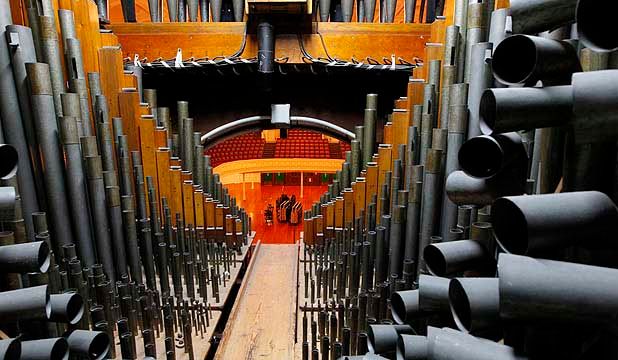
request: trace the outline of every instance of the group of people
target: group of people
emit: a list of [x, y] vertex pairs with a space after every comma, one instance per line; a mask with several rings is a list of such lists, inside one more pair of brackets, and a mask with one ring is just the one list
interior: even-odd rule
[[272, 224], [273, 220], [274, 210], [276, 211], [276, 217], [279, 222], [286, 222], [292, 225], [296, 225], [300, 223], [302, 219], [302, 204], [296, 201], [296, 196], [293, 194], [289, 196], [283, 192], [276, 201], [276, 207], [269, 203], [264, 211], [265, 219], [267, 224]]

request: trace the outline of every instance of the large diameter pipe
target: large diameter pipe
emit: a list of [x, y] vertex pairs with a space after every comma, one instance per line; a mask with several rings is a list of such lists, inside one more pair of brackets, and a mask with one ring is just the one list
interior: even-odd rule
[[518, 34], [506, 38], [496, 47], [493, 55], [492, 68], [494, 76], [505, 85], [515, 85], [534, 86], [538, 81], [542, 81], [544, 85], [569, 85], [573, 73], [582, 71], [576, 49], [570, 43], [545, 38]]
[[608, 196], [599, 192], [590, 191], [568, 193], [505, 197], [497, 200], [492, 207], [492, 216], [495, 233], [500, 246], [511, 253], [533, 255], [552, 250], [564, 248], [574, 245], [605, 248], [612, 245], [616, 236], [615, 225], [618, 220], [618, 211], [615, 205]]
[[520, 179], [512, 177], [507, 174], [505, 176], [501, 174], [488, 179], [475, 178], [462, 171], [455, 171], [448, 176], [445, 186], [445, 190], [449, 200], [458, 205], [474, 205], [483, 206], [492, 204], [498, 198], [505, 196], [521, 195], [525, 193], [525, 184]]
[[111, 346], [109, 337], [105, 332], [97, 331], [75, 330], [68, 335], [67, 339], [71, 353], [78, 355], [86, 359], [93, 360], [97, 360], [106, 359], [110, 350], [110, 346]]
[[47, 285], [33, 287], [1, 292], [0, 295], [0, 322], [7, 323], [20, 320], [48, 319], [51, 312], [51, 307], [49, 302], [50, 298], [49, 290]]
[[7, 360], [19, 360], [21, 357], [21, 343], [19, 339], [13, 338], [8, 339], [0, 340], [0, 358]]
[[566, 322], [596, 324], [612, 323], [618, 314], [618, 305], [615, 300], [618, 296], [618, 270], [614, 269], [556, 261], [536, 259], [523, 256], [508, 254], [500, 254], [498, 261], [500, 316], [504, 319], [543, 322]]
[[429, 350], [428, 359], [436, 360], [441, 359], [448, 359], [453, 356], [459, 360], [524, 360], [528, 357], [520, 355], [511, 347], [482, 339], [446, 328], [439, 330], [435, 336], [428, 337], [429, 341]]
[[79, 130], [74, 117], [67, 117], [59, 118], [60, 126], [60, 135], [64, 148], [66, 168], [68, 197], [70, 204], [74, 229], [81, 260], [85, 267], [90, 267], [96, 263], [92, 233], [89, 204], [88, 204], [86, 179], [83, 168], [83, 159], [78, 134]]
[[50, 249], [46, 242], [42, 241], [19, 244], [0, 246], [0, 272], [5, 273], [18, 273], [39, 272], [44, 273], [48, 270], [50, 263]]
[[[510, 11], [512, 19], [512, 28], [514, 33], [532, 34], [554, 29], [566, 24], [574, 22], [575, 20], [577, 0], [510, 0]], [[596, 16], [601, 12], [594, 11]]]
[[462, 169], [466, 173], [471, 176], [484, 179], [491, 178], [504, 171], [512, 171], [520, 175], [525, 179], [527, 163], [527, 154], [520, 135], [515, 132], [510, 133], [498, 134], [489, 136], [485, 135], [474, 137], [463, 144], [459, 150], [458, 159]]
[[46, 190], [48, 210], [48, 214], [51, 221], [52, 234], [56, 244], [55, 252], [59, 253], [62, 245], [73, 243], [72, 227], [70, 221], [69, 211], [67, 203], [64, 172], [64, 160], [61, 152], [56, 115], [53, 110], [54, 104], [51, 80], [48, 65], [43, 63], [28, 63], [26, 67], [32, 95], [31, 101], [36, 132], [44, 165], [44, 179]]
[[[18, 154], [19, 171], [17, 177], [25, 218], [27, 233], [31, 240], [34, 236], [32, 220], [30, 214], [39, 210], [39, 206], [37, 198], [37, 189], [35, 185], [33, 169], [30, 160], [35, 154], [31, 155], [26, 136], [25, 128], [29, 128], [31, 124], [31, 118], [22, 119], [22, 113], [20, 109], [20, 99], [16, 86], [15, 80], [20, 80], [20, 88], [23, 89], [25, 79], [16, 79], [11, 66], [11, 53], [9, 47], [10, 40], [8, 44], [6, 27], [12, 24], [11, 8], [8, 0], [2, 0], [0, 4], [0, 85], [1, 92], [0, 97], [0, 117], [2, 124], [3, 140], [14, 146]], [[32, 40], [24, 37], [24, 41]], [[32, 52], [28, 60], [32, 60]], [[24, 128], [24, 120], [28, 122]], [[27, 115], [31, 112], [26, 109]], [[32, 49], [34, 44], [30, 43]], [[16, 41], [19, 42], [19, 36]]]
[[367, 343], [369, 351], [376, 354], [383, 354], [396, 352], [397, 340], [400, 335], [414, 335], [416, 333], [412, 327], [408, 325], [381, 325], [370, 325], [367, 334]]
[[492, 255], [489, 253], [484, 245], [477, 241], [471, 240], [461, 240], [432, 244], [426, 247], [424, 251], [424, 257], [426, 261], [428, 271], [433, 275], [438, 276], [445, 276], [468, 270], [483, 270], [488, 268], [492, 263]]
[[36, 360], [68, 360], [69, 356], [69, 348], [66, 339], [62, 338], [51, 338], [47, 339], [24, 341], [22, 342], [21, 359]]
[[482, 332], [498, 328], [500, 323], [499, 304], [499, 279], [495, 278], [457, 278], [450, 281], [449, 289], [449, 299], [452, 315], [458, 328], [462, 331], [476, 334]]
[[[612, 34], [606, 33], [606, 29], [603, 24], [610, 24], [613, 20], [612, 14], [615, 14], [618, 9], [617, 4], [613, 2], [609, 2], [599, 3], [598, 1], [580, 0], [577, 3], [576, 15], [578, 36], [585, 46], [598, 51], [614, 51], [618, 49], [618, 43]], [[569, 1], [571, 4], [573, 1]]]
[[15, 187], [11, 186], [4, 186], [0, 188], [0, 221], [11, 221], [15, 220], [17, 195]]
[[481, 130], [485, 134], [509, 132], [523, 130], [531, 130], [537, 128], [563, 126], [572, 118], [573, 100], [573, 91], [571, 86], [556, 86], [541, 88], [520, 88], [488, 89], [483, 93], [479, 109]]
[[84, 312], [84, 301], [79, 293], [66, 293], [64, 294], [52, 294], [49, 301], [51, 309], [49, 317], [50, 321], [65, 323], [73, 325], [78, 324], [82, 319]]
[[450, 314], [450, 308], [448, 296], [449, 286], [449, 279], [434, 276], [420, 275], [418, 282], [418, 290], [413, 290], [394, 292], [391, 298], [391, 307], [393, 319], [398, 324], [410, 323], [412, 320], [424, 317], [430, 314]]
[[468, 139], [472, 138], [481, 134], [481, 130], [480, 119], [478, 110], [485, 90], [492, 86], [493, 80], [491, 68], [492, 60], [492, 52], [493, 44], [485, 42], [481, 42], [471, 46], [470, 57], [470, 66], [473, 70], [470, 75], [469, 83], [468, 100], [467, 104], [469, 109], [468, 129], [467, 134]]

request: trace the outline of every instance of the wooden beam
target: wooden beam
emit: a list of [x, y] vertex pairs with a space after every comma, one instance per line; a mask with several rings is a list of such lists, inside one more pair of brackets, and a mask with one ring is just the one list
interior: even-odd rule
[[[108, 26], [118, 38], [125, 57], [133, 57], [135, 53], [152, 61], [159, 58], [170, 59], [176, 55], [177, 49], [181, 47], [184, 59], [223, 56], [228, 56], [234, 53], [240, 48], [245, 27], [243, 23], [226, 23], [117, 23]], [[382, 62], [382, 57], [390, 58], [392, 54], [412, 62], [414, 57], [423, 58], [425, 43], [431, 40], [432, 24], [390, 24], [338, 23], [314, 23], [315, 33], [303, 35], [303, 45], [307, 52], [315, 57], [327, 57], [326, 50], [331, 57], [347, 60], [354, 58], [363, 61], [367, 56]], [[276, 40], [276, 58], [288, 57], [290, 63], [302, 63], [302, 56], [297, 34], [278, 34]], [[253, 35], [248, 35], [243, 57], [254, 57], [257, 52], [257, 38]]]

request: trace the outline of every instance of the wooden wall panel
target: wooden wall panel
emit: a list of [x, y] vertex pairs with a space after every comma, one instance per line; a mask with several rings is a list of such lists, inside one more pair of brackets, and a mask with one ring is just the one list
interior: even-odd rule
[[99, 56], [99, 64], [102, 92], [106, 97], [108, 102], [110, 117], [116, 117], [120, 116], [118, 94], [121, 91], [124, 80], [124, 75], [122, 55], [120, 47], [105, 46], [100, 48], [98, 52]]

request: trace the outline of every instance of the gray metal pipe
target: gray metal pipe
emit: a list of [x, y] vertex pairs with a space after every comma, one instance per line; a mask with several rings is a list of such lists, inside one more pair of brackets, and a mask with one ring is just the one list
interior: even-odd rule
[[376, 0], [362, 0], [363, 2], [364, 18], [363, 22], [367, 22], [372, 23], [374, 20], [376, 4]]
[[[606, 24], [611, 22], [610, 16], [618, 9], [614, 3], [610, 3], [599, 4], [598, 2], [586, 0], [577, 1], [576, 17], [578, 38], [583, 42], [585, 46], [598, 51], [614, 51], [618, 49], [618, 44], [612, 36], [604, 33], [604, 29], [601, 24]], [[569, 5], [574, 5], [575, 1], [568, 1]]]
[[571, 86], [554, 86], [556, 87], [533, 88], [488, 89], [483, 93], [479, 110], [481, 128], [484, 134], [509, 132], [523, 130], [531, 130], [536, 128], [561, 126], [566, 124], [572, 116], [573, 102], [573, 90]]
[[[512, 27], [514, 33], [532, 34], [554, 29], [566, 24], [574, 22], [575, 20], [577, 0], [512, 0], [510, 3], [510, 14], [512, 18]], [[594, 15], [598, 15], [596, 9]]]
[[21, 343], [19, 339], [13, 338], [8, 339], [0, 340], [0, 357], [6, 360], [19, 360], [21, 357]]
[[507, 85], [516, 85], [532, 86], [541, 80], [545, 86], [552, 85], [569, 85], [573, 73], [583, 71], [576, 50], [570, 43], [540, 37], [524, 35], [513, 35], [503, 40], [495, 49], [492, 64], [493, 73], [497, 80]]
[[400, 278], [402, 274], [405, 247], [405, 244], [403, 240], [405, 239], [405, 233], [402, 234], [405, 230], [407, 210], [407, 204], [403, 205], [394, 206], [391, 219], [390, 237], [389, 242], [390, 252], [389, 275], [397, 274]]
[[416, 333], [412, 327], [408, 325], [393, 325], [375, 324], [368, 327], [367, 338], [367, 343], [369, 351], [376, 354], [387, 354], [396, 352], [397, 342], [398, 337], [402, 335], [414, 335]]
[[438, 276], [445, 276], [468, 270], [485, 270], [492, 266], [492, 254], [488, 252], [485, 246], [478, 241], [470, 240], [461, 240], [457, 241], [438, 243], [427, 246], [424, 251], [424, 257], [426, 261], [428, 271], [433, 275]]
[[54, 106], [56, 116], [62, 116], [62, 112], [60, 94], [66, 92], [63, 70], [62, 65], [61, 58], [57, 29], [56, 31], [55, 19], [53, 15], [39, 16], [41, 40], [41, 44], [43, 55], [43, 60], [48, 66], [50, 75]]
[[[419, 239], [421, 219], [421, 205], [423, 189], [423, 183], [419, 181], [415, 181], [411, 187], [409, 192], [407, 208], [405, 237], [404, 256], [404, 260], [410, 260], [415, 262], [415, 268], [418, 263]], [[422, 178], [423, 176], [423, 167], [418, 167], [417, 170], [418, 176]]]
[[47, 285], [38, 286], [7, 291], [0, 292], [0, 318], [3, 323], [8, 323], [20, 320], [26, 320], [47, 319], [51, 311], [51, 308], [49, 303], [50, 293]]
[[51, 309], [49, 316], [49, 320], [52, 321], [74, 325], [80, 322], [84, 313], [84, 301], [79, 293], [73, 292], [72, 293], [56, 294], [51, 294], [49, 302]]
[[486, 41], [487, 23], [487, 19], [485, 19], [485, 4], [481, 2], [477, 3], [471, 3], [468, 5], [467, 22], [467, 27], [465, 44], [462, 48], [465, 52], [465, 60], [463, 65], [464, 71], [463, 82], [471, 83], [472, 75], [478, 71], [472, 64], [472, 58], [474, 57], [473, 50], [473, 46]]
[[456, 353], [459, 360], [524, 360], [528, 358], [517, 353], [513, 348], [490, 341], [485, 340], [446, 328], [439, 330], [438, 334], [429, 338], [429, 354], [428, 359], [441, 359], [445, 357]]
[[83, 168], [81, 149], [78, 134], [78, 127], [74, 118], [65, 116], [59, 119], [60, 123], [60, 137], [64, 148], [67, 180], [67, 196], [69, 201], [78, 248], [80, 254], [80, 258], [85, 267], [90, 267], [96, 263], [94, 247], [92, 240], [92, 228], [90, 214], [90, 210], [88, 205], [87, 186]]
[[200, 18], [201, 22], [209, 22], [209, 0], [199, 0], [200, 12]]
[[[446, 157], [445, 174], [447, 178], [451, 174], [460, 168], [458, 156], [460, 149], [466, 138], [466, 131], [468, 126], [467, 122], [468, 118], [468, 111], [466, 105], [454, 105], [449, 107], [449, 112], [448, 116], [449, 120], [448, 133], [448, 144]], [[454, 227], [456, 223], [457, 205], [450, 200], [447, 196], [443, 196], [442, 207], [442, 214], [441, 233], [443, 238], [447, 240], [450, 229]], [[456, 87], [460, 85], [453, 85], [453, 93]], [[444, 190], [444, 195], [446, 195], [446, 186]]]
[[39, 360], [67, 360], [69, 357], [69, 349], [67, 341], [63, 338], [51, 338], [49, 339], [31, 340], [22, 342], [21, 355], [20, 359]]
[[468, 22], [468, 10], [469, 0], [455, 0], [454, 9], [454, 22], [453, 24], [459, 27], [459, 50], [457, 53], [457, 59], [456, 63], [457, 67], [457, 83], [461, 83], [464, 82], [464, 76], [465, 58], [466, 52], [461, 50], [466, 49], [467, 30], [468, 28], [467, 24]]
[[71, 353], [85, 358], [91, 360], [99, 360], [106, 359], [110, 351], [111, 343], [109, 336], [105, 332], [97, 331], [75, 330], [68, 335], [67, 340]]
[[[25, 29], [10, 27], [8, 33], [6, 27], [12, 24], [11, 11], [8, 0], [3, 0], [0, 4], [0, 35], [3, 39], [0, 43], [0, 116], [2, 123], [3, 140], [14, 146], [18, 154], [19, 171], [16, 175], [25, 215], [25, 221], [28, 238], [34, 239], [33, 225], [30, 214], [39, 210], [37, 195], [37, 188], [35, 183], [33, 169], [30, 159], [36, 157], [36, 153], [30, 154], [29, 144], [33, 141], [28, 142], [26, 135], [33, 136], [31, 113], [26, 107], [26, 117], [22, 119], [22, 113], [20, 109], [20, 104], [27, 105], [26, 100], [21, 98], [27, 95], [23, 67], [16, 65], [21, 71], [14, 75], [11, 66], [12, 53], [15, 49], [14, 44], [19, 44], [23, 37], [24, 44], [33, 50], [32, 39], [27, 37], [28, 33]], [[32, 60], [32, 52], [25, 51], [21, 60]], [[27, 128], [30, 133], [25, 133]]]
[[491, 70], [492, 58], [492, 43], [480, 42], [471, 46], [470, 61], [470, 65], [473, 70], [470, 76], [469, 83], [468, 100], [467, 104], [469, 109], [468, 130], [467, 132], [468, 140], [482, 133], [481, 118], [479, 115], [479, 109], [484, 91], [494, 84]]
[[391, 297], [391, 308], [393, 320], [398, 324], [410, 323], [413, 320], [425, 317], [431, 314], [450, 314], [450, 308], [448, 296], [448, 292], [450, 280], [445, 278], [424, 275], [420, 275], [418, 282], [418, 290], [411, 290], [394, 292]]
[[33, 118], [40, 148], [41, 156], [45, 165], [44, 172], [44, 179], [47, 199], [48, 213], [51, 223], [52, 237], [56, 242], [54, 251], [58, 254], [62, 245], [74, 243], [66, 195], [64, 172], [64, 161], [61, 152], [56, 115], [53, 111], [53, 94], [48, 64], [39, 63], [28, 63], [26, 67], [32, 95], [31, 100], [33, 111]]
[[618, 296], [618, 287], [614, 285], [618, 276], [618, 270], [614, 269], [557, 261], [536, 259], [528, 257], [502, 253], [498, 259], [499, 292], [500, 302], [500, 316], [504, 319], [555, 323], [604, 324], [612, 322], [618, 312], [615, 300]]
[[580, 192], [526, 196], [505, 197], [497, 200], [492, 207], [492, 217], [496, 236], [501, 247], [512, 253], [523, 254], [542, 254], [550, 250], [566, 248], [576, 244], [580, 246], [606, 248], [611, 245], [611, 240], [615, 237], [614, 232], [615, 224], [618, 219], [618, 210], [610, 198], [601, 192]]
[[450, 281], [449, 289], [449, 301], [451, 305], [451, 312], [457, 326], [461, 331], [476, 334], [496, 329], [500, 326], [499, 297], [499, 279], [495, 278], [457, 278]]
[[483, 135], [475, 137], [465, 142], [461, 147], [458, 154], [459, 163], [463, 171], [472, 177], [487, 179], [495, 176], [500, 173], [509, 172], [519, 178], [521, 182], [525, 181], [527, 173], [527, 154], [520, 135], [515, 132], [493, 135], [491, 136]]
[[511, 28], [507, 29], [507, 18], [510, 12], [509, 8], [503, 8], [501, 9], [495, 9], [491, 14], [491, 22], [489, 27], [489, 31], [488, 42], [493, 44], [494, 48], [497, 48], [502, 41], [511, 33]]
[[211, 10], [213, 22], [220, 22], [221, 20], [222, 0], [211, 0], [210, 3]]
[[[431, 243], [431, 237], [435, 234], [440, 223], [440, 207], [438, 203], [441, 177], [440, 173], [442, 152], [441, 150], [430, 149], [428, 153], [425, 169], [423, 185], [421, 222], [419, 240], [419, 253], [423, 254], [424, 248]], [[427, 270], [423, 256], [419, 256], [419, 273]]]
[[[102, 171], [101, 157], [97, 155], [91, 155], [84, 153], [85, 158], [87, 182], [90, 196], [90, 207], [92, 212], [94, 237], [97, 250], [97, 254], [100, 262], [103, 266], [106, 274], [111, 283], [115, 284], [116, 278], [114, 260], [112, 249], [111, 238], [107, 213], [105, 193], [105, 187]], [[82, 144], [88, 138], [82, 138]]]
[[362, 166], [365, 170], [367, 163], [372, 162], [372, 157], [375, 151], [375, 135], [377, 116], [377, 110], [373, 109], [365, 109], [364, 118], [363, 144], [362, 153], [363, 151]]
[[512, 177], [507, 174], [501, 174], [488, 179], [483, 179], [472, 177], [462, 171], [455, 171], [448, 176], [445, 186], [445, 191], [450, 200], [457, 205], [474, 205], [483, 206], [492, 204], [498, 198], [503, 196], [520, 195], [525, 194], [525, 185], [522, 181]]
[[183, 126], [183, 130], [182, 135], [183, 139], [181, 140], [182, 144], [182, 166], [183, 170], [192, 171], [193, 169], [193, 157], [194, 153], [193, 134], [193, 119], [188, 117], [182, 121]]
[[429, 352], [428, 345], [428, 341], [426, 336], [414, 335], [401, 335], [397, 340], [397, 349], [396, 354], [397, 360], [423, 360], [427, 359]]
[[50, 249], [46, 242], [41, 241], [26, 243], [0, 246], [0, 272], [5, 273], [21, 273], [38, 272], [45, 273], [49, 269], [50, 263]]
[[123, 278], [128, 277], [127, 268], [127, 263], [125, 251], [125, 239], [123, 231], [123, 223], [120, 190], [118, 186], [106, 186], [105, 190], [111, 237], [114, 257], [115, 270], [118, 278]]

